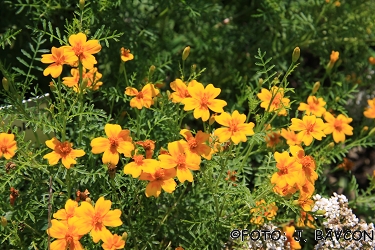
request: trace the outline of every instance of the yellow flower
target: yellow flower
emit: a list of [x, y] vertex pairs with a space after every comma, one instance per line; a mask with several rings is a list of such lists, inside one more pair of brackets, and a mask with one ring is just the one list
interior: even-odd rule
[[134, 58], [133, 54], [131, 54], [129, 49], [125, 49], [122, 47], [120, 51], [121, 51], [121, 60], [125, 62], [131, 60], [135, 59]]
[[59, 161], [61, 158], [63, 166], [68, 169], [70, 168], [72, 164], [76, 164], [77, 163], [75, 159], [75, 158], [84, 156], [85, 152], [82, 150], [75, 150], [71, 148], [73, 144], [66, 141], [65, 142], [61, 142], [55, 137], [50, 140], [48, 140], [45, 142], [47, 146], [48, 147], [53, 150], [53, 152], [46, 154], [43, 158], [43, 159], [47, 159], [49, 163], [49, 165], [56, 165]]
[[241, 114], [236, 110], [231, 115], [225, 112], [220, 115], [215, 117], [216, 122], [228, 128], [219, 128], [215, 130], [214, 134], [218, 137], [220, 142], [224, 142], [230, 139], [232, 140], [234, 144], [238, 144], [240, 142], [246, 142], [247, 138], [246, 136], [250, 135], [254, 135], [253, 129], [255, 124], [251, 122], [249, 123], [245, 123], [246, 119], [246, 115]]
[[125, 165], [124, 170], [123, 170], [125, 174], [131, 174], [133, 178], [138, 178], [142, 172], [142, 171], [147, 172], [152, 172], [156, 169], [155, 168], [159, 166], [159, 162], [157, 160], [153, 159], [143, 159], [143, 155], [134, 155], [133, 158], [134, 161], [129, 163]]
[[50, 74], [54, 78], [56, 78], [60, 76], [62, 72], [63, 66], [63, 64], [69, 64], [74, 62], [77, 60], [77, 56], [72, 52], [67, 50], [62, 47], [58, 48], [54, 47], [52, 47], [51, 52], [52, 50], [52, 54], [46, 54], [42, 55], [41, 63], [53, 63], [50, 65], [43, 71], [43, 75], [46, 76]]
[[258, 98], [263, 102], [259, 105], [263, 108], [268, 112], [272, 112], [274, 111], [278, 113], [278, 115], [287, 115], [287, 111], [286, 109], [287, 107], [288, 109], [290, 100], [288, 98], [284, 98], [284, 89], [279, 87], [273, 86], [270, 91], [264, 88], [262, 88], [261, 93], [257, 94]]
[[322, 131], [326, 128], [324, 127], [326, 126], [321, 118], [316, 118], [315, 114], [310, 116], [305, 115], [302, 119], [303, 120], [296, 118], [291, 118], [292, 124], [289, 128], [294, 131], [300, 131], [297, 136], [299, 141], [303, 141], [306, 146], [308, 146], [312, 143], [313, 139], [314, 138], [318, 140], [322, 140], [323, 139], [321, 138], [326, 136], [324, 132]]
[[65, 209], [61, 209], [54, 213], [53, 216], [55, 219], [59, 219], [63, 221], [66, 221], [75, 216], [75, 210], [78, 206], [78, 205], [77, 201], [72, 201], [74, 200], [68, 199], [65, 205]]
[[79, 33], [77, 34], [71, 35], [69, 38], [69, 42], [71, 46], [63, 46], [63, 48], [65, 48], [67, 52], [72, 52], [77, 56], [79, 60], [86, 69], [92, 69], [97, 62], [95, 58], [92, 54], [94, 54], [98, 53], [101, 49], [101, 45], [100, 45], [98, 40], [91, 40], [87, 41], [87, 36], [83, 33]]
[[[182, 100], [191, 96], [188, 91], [188, 86], [180, 79], [176, 79], [176, 80], [170, 83], [170, 88], [176, 92], [171, 93], [169, 97], [172, 101], [174, 103], [178, 103], [182, 102]], [[198, 83], [194, 80], [189, 83], [189, 85], [194, 85], [192, 84]]]
[[365, 117], [370, 118], [375, 118], [375, 97], [374, 99], [368, 100], [367, 100], [369, 107], [365, 109], [364, 114]]
[[95, 208], [88, 202], [82, 202], [80, 206], [76, 210], [76, 216], [80, 219], [77, 223], [77, 227], [81, 230], [87, 232], [91, 232], [94, 243], [100, 242], [98, 241], [103, 238], [103, 236], [107, 230], [106, 226], [115, 227], [122, 225], [122, 222], [120, 218], [121, 214], [121, 210], [117, 209], [111, 211], [110, 209], [112, 202], [109, 200], [104, 200], [104, 197], [100, 197], [95, 204]]
[[122, 237], [116, 234], [112, 235], [111, 232], [107, 231], [104, 231], [102, 238], [103, 242], [102, 246], [104, 250], [108, 250], [123, 249], [125, 246], [125, 242], [122, 238]]
[[346, 136], [344, 135], [353, 135], [353, 127], [350, 126], [349, 123], [352, 122], [352, 118], [348, 118], [341, 114], [340, 114], [335, 118], [331, 113], [327, 112], [324, 114], [324, 118], [327, 122], [325, 130], [324, 128], [324, 133], [327, 134], [333, 134], [333, 138], [336, 143], [343, 142], [345, 142]]
[[127, 95], [131, 96], [135, 96], [135, 97], [131, 99], [130, 104], [131, 107], [136, 107], [134, 108], [142, 109], [142, 107], [150, 108], [150, 106], [154, 104], [154, 102], [153, 97], [157, 96], [160, 92], [159, 90], [154, 87], [154, 85], [149, 83], [144, 86], [140, 92], [136, 89], [132, 87], [127, 87], [125, 93]]
[[[82, 80], [82, 84], [85, 84], [87, 88], [94, 90], [98, 90], [101, 85], [103, 84], [100, 80], [102, 76], [102, 74], [98, 72], [96, 67], [95, 67], [88, 71], [84, 68], [83, 69]], [[74, 91], [79, 92], [80, 88], [78, 84], [79, 82], [79, 70], [76, 68], [72, 68], [71, 71], [71, 77], [64, 77], [63, 80], [63, 84], [64, 84], [69, 87], [72, 87]]]
[[188, 144], [182, 144], [188, 146], [187, 148], [190, 152], [194, 154], [199, 155], [209, 160], [211, 159], [211, 154], [210, 156], [211, 149], [206, 143], [209, 139], [210, 135], [201, 131], [197, 132], [195, 138], [190, 131], [186, 129], [181, 129], [180, 134], [186, 139], [187, 143]]
[[157, 198], [160, 194], [162, 188], [165, 192], [172, 193], [175, 189], [177, 184], [176, 183], [173, 178], [176, 176], [176, 170], [175, 168], [167, 169], [163, 169], [159, 167], [157, 167], [154, 172], [150, 173], [147, 173], [143, 172], [139, 178], [141, 180], [146, 180], [150, 181], [146, 187], [145, 193], [147, 197], [153, 196]]
[[281, 131], [281, 135], [286, 141], [287, 139], [287, 144], [290, 146], [297, 145], [301, 144], [301, 142], [298, 138], [294, 131], [293, 131], [288, 128], [289, 129], [284, 129], [284, 127]]
[[134, 149], [134, 145], [132, 143], [132, 138], [129, 136], [131, 131], [127, 130], [122, 130], [121, 126], [116, 124], [105, 124], [105, 132], [108, 138], [104, 138], [102, 137], [96, 138], [91, 141], [92, 153], [97, 154], [104, 153], [101, 161], [105, 164], [109, 163], [113, 165], [117, 165], [119, 161], [119, 153], [123, 154], [127, 157], [131, 157], [131, 153]]
[[300, 103], [298, 110], [302, 111], [306, 111], [306, 115], [310, 115], [312, 114], [318, 117], [321, 117], [326, 111], [327, 110], [323, 107], [327, 104], [326, 103], [323, 99], [324, 98], [317, 98], [314, 96], [309, 96], [307, 100], [307, 104], [305, 103]]
[[306, 213], [306, 212], [301, 210], [301, 214], [296, 224], [296, 226], [301, 228], [302, 227], [308, 227], [314, 229], [315, 229], [315, 226], [313, 224], [315, 220], [311, 214]]
[[271, 204], [266, 204], [265, 200], [263, 199], [259, 201], [256, 201], [256, 206], [249, 211], [252, 215], [250, 222], [257, 225], [261, 225], [264, 224], [264, 218], [266, 218], [270, 221], [271, 220], [276, 216], [278, 209], [278, 208], [275, 204], [275, 202], [269, 203]]
[[17, 149], [17, 144], [15, 140], [14, 139], [14, 134], [0, 133], [0, 158], [3, 156], [8, 160], [12, 158], [15, 154], [15, 152]]
[[85, 228], [81, 228], [78, 223], [79, 218], [75, 217], [66, 222], [66, 223], [59, 221], [55, 219], [51, 220], [52, 226], [47, 230], [47, 234], [52, 237], [58, 239], [51, 243], [50, 248], [52, 250], [62, 250], [69, 249], [80, 250], [84, 249], [79, 241], [82, 235], [86, 234], [87, 232]]
[[202, 121], [207, 121], [210, 116], [209, 109], [215, 112], [220, 113], [224, 112], [223, 107], [228, 104], [223, 100], [215, 99], [221, 92], [221, 88], [215, 88], [212, 84], [208, 84], [205, 89], [201, 83], [197, 82], [193, 84], [189, 84], [188, 91], [191, 97], [184, 98], [181, 102], [185, 105], [184, 109], [185, 111], [194, 110], [194, 119], [202, 118]]
[[290, 248], [293, 249], [301, 249], [300, 243], [298, 242], [294, 239], [293, 235], [295, 231], [295, 227], [293, 226], [287, 226], [283, 228], [284, 233], [285, 231], [285, 237], [286, 235], [287, 239], [285, 243], [290, 243]]
[[170, 155], [164, 154], [158, 156], [160, 162], [160, 166], [165, 169], [169, 169], [177, 167], [176, 175], [179, 181], [182, 182], [186, 181], [193, 182], [193, 176], [190, 170], [199, 170], [200, 168], [201, 159], [199, 155], [193, 154], [184, 149], [189, 147], [187, 142], [180, 140], [182, 141], [176, 141], [168, 144], [168, 150]]

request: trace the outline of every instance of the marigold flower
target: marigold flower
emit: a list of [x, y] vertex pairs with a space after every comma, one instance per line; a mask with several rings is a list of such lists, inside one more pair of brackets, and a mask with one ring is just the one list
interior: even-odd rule
[[186, 129], [182, 129], [179, 133], [186, 139], [187, 143], [188, 144], [182, 144], [188, 146], [187, 148], [190, 152], [194, 154], [199, 155], [209, 160], [211, 159], [211, 154], [210, 156], [211, 149], [206, 143], [209, 139], [210, 135], [201, 131], [197, 132], [195, 138], [190, 131]]
[[335, 118], [331, 113], [328, 112], [324, 114], [324, 118], [327, 122], [324, 131], [325, 134], [333, 134], [333, 138], [336, 143], [343, 142], [345, 142], [346, 136], [344, 135], [353, 135], [353, 127], [350, 126], [349, 123], [352, 122], [352, 118], [345, 117], [344, 115], [340, 114]]
[[228, 170], [227, 173], [227, 177], [225, 179], [226, 181], [230, 181], [234, 183], [232, 183], [233, 186], [237, 186], [237, 184], [235, 183], [237, 180], [237, 173], [236, 171], [232, 171]]
[[47, 230], [47, 234], [57, 239], [51, 243], [50, 248], [52, 250], [62, 250], [66, 249], [83, 250], [81, 243], [79, 241], [82, 235], [86, 234], [88, 232], [83, 228], [78, 225], [79, 218], [74, 217], [66, 222], [62, 222], [55, 219], [51, 220], [52, 226]]
[[300, 192], [300, 196], [303, 197], [311, 197], [313, 194], [315, 190], [315, 187], [313, 183], [306, 178], [304, 178], [304, 180], [303, 184], [299, 183], [298, 182], [297, 186]]
[[144, 141], [140, 141], [136, 142], [136, 144], [142, 146], [145, 151], [146, 157], [146, 159], [151, 159], [154, 152], [155, 146], [155, 141], [150, 140], [146, 140]]
[[82, 202], [80, 206], [75, 210], [76, 214], [80, 219], [77, 223], [77, 227], [81, 230], [86, 232], [91, 232], [91, 235], [95, 244], [102, 238], [104, 233], [109, 230], [105, 226], [116, 227], [122, 225], [122, 222], [120, 218], [121, 214], [121, 210], [117, 209], [111, 211], [110, 209], [112, 202], [109, 200], [104, 200], [104, 197], [100, 197], [95, 204], [95, 208], [88, 202]]
[[345, 157], [344, 156], [343, 161], [342, 163], [338, 165], [338, 168], [342, 168], [343, 169], [346, 171], [351, 171], [354, 165], [354, 162], [349, 159]]
[[[182, 100], [191, 96], [188, 91], [188, 86], [180, 79], [176, 79], [176, 80], [170, 83], [171, 90], [176, 91], [170, 94], [169, 99], [171, 99], [173, 103], [178, 103], [182, 102]], [[189, 83], [190, 84], [194, 84], [197, 82], [194, 80]]]
[[91, 141], [92, 153], [99, 154], [104, 152], [102, 160], [103, 164], [111, 163], [109, 164], [117, 165], [119, 161], [119, 153], [125, 155], [125, 157], [131, 157], [131, 153], [134, 149], [134, 145], [132, 143], [132, 139], [130, 136], [130, 130], [122, 130], [121, 126], [116, 124], [105, 124], [105, 132], [108, 138], [104, 138], [102, 137], [96, 138]]
[[215, 130], [214, 134], [218, 137], [220, 142], [224, 142], [230, 139], [232, 140], [234, 144], [238, 144], [240, 142], [246, 142], [247, 137], [245, 136], [254, 135], [253, 129], [255, 124], [251, 122], [249, 123], [245, 123], [246, 119], [246, 115], [241, 114], [236, 110], [231, 115], [225, 112], [220, 115], [215, 117], [216, 122], [228, 128], [219, 128]]
[[315, 220], [314, 219], [312, 215], [305, 212], [306, 211], [301, 210], [301, 213], [299, 218], [296, 224], [296, 226], [301, 228], [304, 227], [308, 227], [314, 229], [315, 229], [315, 226], [313, 224]]
[[257, 225], [261, 225], [264, 224], [264, 218], [265, 218], [269, 221], [273, 219], [276, 216], [278, 209], [274, 202], [267, 204], [266, 203], [264, 199], [261, 200], [257, 201], [256, 202], [256, 206], [250, 210], [250, 212], [253, 216], [250, 221], [252, 223]]
[[281, 131], [281, 135], [286, 141], [289, 146], [297, 145], [301, 144], [301, 142], [298, 138], [294, 131], [293, 131], [288, 128], [289, 129], [284, 129], [284, 127]]
[[125, 93], [127, 95], [132, 96], [136, 96], [130, 100], [130, 106], [134, 108], [135, 107], [139, 109], [142, 109], [142, 107], [150, 108], [150, 106], [154, 104], [154, 102], [153, 97], [157, 96], [160, 92], [159, 90], [154, 87], [154, 85], [149, 83], [144, 86], [140, 92], [136, 89], [132, 87], [127, 87]]
[[307, 212], [311, 210], [314, 205], [314, 202], [311, 198], [310, 200], [310, 196], [300, 195], [299, 199], [296, 202], [303, 210]]
[[19, 191], [13, 187], [11, 187], [10, 190], [10, 202], [11, 206], [14, 206], [15, 201], [19, 196]]
[[283, 153], [275, 152], [274, 157], [277, 163], [276, 166], [279, 171], [273, 174], [271, 178], [271, 183], [275, 185], [274, 191], [282, 195], [286, 195], [283, 193], [281, 193], [281, 190], [287, 187], [291, 190], [296, 184], [301, 183], [301, 179], [302, 165], [296, 161], [292, 156], [291, 158], [288, 152], [284, 151]]
[[228, 104], [223, 100], [215, 99], [221, 92], [221, 88], [215, 88], [212, 84], [208, 84], [205, 88], [201, 83], [197, 82], [193, 84], [189, 84], [188, 91], [191, 97], [184, 98], [181, 102], [185, 105], [184, 108], [185, 111], [194, 110], [194, 119], [202, 118], [202, 121], [206, 121], [209, 119], [210, 115], [209, 109], [215, 112], [220, 113], [224, 112], [223, 107]]
[[69, 37], [69, 42], [71, 46], [63, 46], [66, 50], [68, 52], [72, 52], [77, 56], [79, 60], [86, 69], [92, 69], [97, 62], [95, 58], [92, 54], [94, 54], [98, 53], [101, 49], [101, 45], [100, 45], [98, 40], [91, 40], [87, 41], [87, 36], [83, 33], [77, 33], [79, 34], [74, 34]]
[[264, 88], [262, 88], [261, 93], [257, 94], [258, 98], [262, 101], [260, 105], [263, 108], [268, 112], [272, 112], [274, 111], [278, 113], [278, 115], [283, 115], [283, 116], [287, 115], [287, 111], [286, 109], [287, 107], [288, 109], [290, 100], [288, 98], [284, 98], [284, 89], [279, 87], [273, 86], [270, 91]]
[[305, 103], [300, 103], [298, 110], [302, 111], [306, 111], [306, 115], [314, 115], [318, 117], [321, 117], [326, 111], [327, 110], [323, 107], [327, 104], [326, 103], [323, 98], [318, 98], [314, 96], [309, 96], [307, 100], [307, 104]]
[[201, 159], [199, 155], [193, 154], [186, 150], [185, 149], [189, 147], [187, 142], [180, 140], [182, 141], [176, 141], [168, 144], [168, 150], [170, 155], [163, 154], [158, 156], [160, 162], [160, 166], [165, 169], [169, 169], [177, 167], [176, 175], [179, 181], [182, 182], [186, 181], [193, 182], [193, 176], [190, 170], [199, 170], [200, 168]]
[[49, 165], [56, 165], [59, 161], [61, 158], [63, 166], [68, 169], [70, 168], [72, 164], [76, 164], [77, 163], [75, 159], [75, 158], [84, 156], [85, 152], [82, 150], [78, 150], [72, 149], [73, 144], [68, 142], [69, 141], [61, 142], [55, 137], [50, 140], [48, 140], [45, 142], [47, 146], [48, 147], [53, 150], [52, 152], [47, 154], [43, 156], [43, 159], [47, 159], [49, 163]]
[[330, 61], [333, 65], [339, 58], [339, 52], [337, 51], [332, 51], [330, 57]]
[[142, 172], [142, 171], [147, 172], [154, 172], [155, 168], [159, 166], [159, 162], [157, 160], [153, 159], [143, 159], [143, 155], [138, 155], [136, 154], [132, 157], [134, 161], [129, 163], [124, 166], [124, 170], [123, 170], [125, 174], [131, 174], [133, 178], [138, 178]]
[[108, 231], [104, 231], [102, 238], [103, 242], [102, 246], [104, 250], [108, 250], [123, 249], [125, 246], [125, 242], [122, 238], [122, 237], [116, 234], [112, 235], [112, 233]]
[[[83, 70], [82, 79], [82, 84], [86, 84], [85, 88], [88, 88], [94, 90], [98, 90], [101, 85], [103, 85], [103, 82], [99, 81], [101, 79], [102, 75], [102, 74], [98, 72], [96, 67], [95, 67], [88, 71], [84, 68]], [[62, 78], [63, 80], [63, 84], [64, 84], [69, 87], [73, 88], [74, 91], [78, 92], [80, 91], [79, 80], [79, 70], [76, 68], [72, 68], [71, 71], [71, 77], [66, 77]]]
[[14, 140], [15, 136], [14, 134], [0, 133], [0, 158], [3, 156], [8, 160], [12, 158], [15, 154], [15, 152], [17, 149], [17, 142]]
[[326, 128], [324, 127], [326, 126], [321, 118], [316, 118], [315, 114], [310, 116], [305, 115], [302, 119], [303, 120], [296, 118], [291, 118], [292, 124], [289, 128], [294, 131], [300, 131], [297, 136], [299, 141], [303, 141], [306, 146], [309, 146], [312, 142], [313, 138], [320, 140], [327, 135], [322, 131]]
[[53, 215], [54, 218], [57, 219], [64, 221], [66, 221], [75, 216], [75, 210], [78, 206], [78, 202], [70, 199], [68, 199], [65, 205], [65, 209], [61, 209], [59, 210], [55, 213]]
[[306, 155], [305, 154], [304, 150], [299, 146], [290, 146], [290, 151], [295, 160], [302, 165], [302, 168], [304, 175], [307, 179], [309, 182], [313, 183], [318, 179], [318, 175], [315, 171], [316, 167], [315, 161], [312, 156]]
[[364, 112], [364, 116], [371, 119], [374, 118], [375, 118], [375, 98], [374, 98], [370, 100], [367, 100], [367, 102], [369, 106], [369, 107], [366, 108]]
[[58, 48], [54, 47], [53, 46], [51, 50], [52, 54], [46, 54], [42, 55], [41, 63], [53, 63], [47, 67], [43, 72], [43, 75], [46, 76], [50, 74], [54, 78], [56, 78], [61, 75], [63, 67], [63, 64], [68, 64], [72, 63], [77, 60], [77, 56], [72, 52], [68, 50], [66, 50], [63, 45], [63, 47]]
[[125, 62], [131, 60], [135, 59], [134, 58], [133, 54], [131, 54], [129, 49], [126, 49], [122, 47], [120, 50], [121, 54], [121, 60]]
[[283, 230], [287, 239], [285, 242], [285, 246], [288, 242], [290, 244], [290, 248], [293, 249], [301, 249], [300, 243], [295, 240], [293, 236], [293, 235], [295, 231], [295, 227], [293, 226], [287, 226], [283, 228]]
[[85, 191], [81, 192], [80, 190], [77, 190], [76, 195], [76, 200], [77, 202], [82, 201], [87, 201], [87, 199], [91, 199], [88, 196], [90, 193], [86, 188]]
[[147, 197], [153, 196], [157, 198], [160, 194], [162, 188], [165, 192], [172, 193], [175, 189], [177, 184], [176, 183], [173, 178], [176, 176], [176, 170], [175, 168], [167, 169], [163, 169], [159, 167], [157, 167], [153, 173], [147, 173], [143, 172], [138, 179], [142, 180], [146, 180], [150, 181], [146, 187], [145, 193]]
[[278, 132], [271, 132], [267, 134], [266, 134], [265, 138], [266, 146], [272, 148], [276, 147], [277, 144], [280, 143], [280, 133]]

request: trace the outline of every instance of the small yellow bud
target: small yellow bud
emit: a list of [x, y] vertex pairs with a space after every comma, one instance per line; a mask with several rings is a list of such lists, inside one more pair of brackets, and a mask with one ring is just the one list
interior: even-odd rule
[[156, 68], [154, 65], [151, 65], [149, 69], [149, 76], [152, 76]]
[[182, 54], [182, 60], [185, 61], [189, 55], [190, 51], [190, 46], [189, 46], [185, 47], [185, 48]]
[[338, 95], [336, 98], [335, 98], [336, 103], [337, 102], [341, 99]]
[[293, 52], [292, 55], [292, 62], [295, 63], [297, 62], [300, 56], [300, 48], [298, 47], [296, 47]]
[[56, 88], [53, 82], [51, 81], [49, 84], [50, 90], [52, 91], [56, 90]]
[[319, 210], [314, 213], [317, 215], [323, 215], [327, 212], [324, 210]]
[[126, 242], [128, 235], [125, 231], [122, 235], [122, 240], [124, 240]]
[[195, 71], [197, 67], [196, 63], [195, 65], [194, 63], [191, 67], [192, 72], [196, 72]]
[[334, 142], [332, 142], [328, 144], [329, 149], [330, 148], [333, 148], [335, 146]]
[[374, 128], [370, 130], [369, 135], [369, 136], [374, 134], [375, 132], [375, 128]]
[[313, 95], [319, 90], [320, 86], [320, 82], [319, 81], [315, 83], [312, 90], [312, 95]]
[[299, 201], [298, 200], [294, 200], [293, 203], [293, 205], [299, 205]]
[[216, 121], [215, 118], [217, 115], [215, 112], [214, 115], [213, 113], [209, 119], [209, 125], [211, 125]]
[[1, 225], [4, 227], [8, 226], [7, 225], [7, 219], [6, 218], [2, 216], [1, 219]]
[[258, 85], [259, 89], [261, 87], [264, 81], [263, 78], [259, 78]]
[[370, 58], [368, 59], [370, 64], [375, 65], [375, 58], [371, 56], [372, 57], [368, 57]]
[[363, 132], [368, 131], [369, 127], [368, 129], [368, 126], [364, 126], [362, 130]]
[[4, 91], [9, 91], [9, 83], [7, 79], [8, 78], [3, 77], [2, 82], [3, 88], [6, 90]]
[[85, 3], [85, 0], [79, 0], [79, 6], [81, 11], [83, 11]]

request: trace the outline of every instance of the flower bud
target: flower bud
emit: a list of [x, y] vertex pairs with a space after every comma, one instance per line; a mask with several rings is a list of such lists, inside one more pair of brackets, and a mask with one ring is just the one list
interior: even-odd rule
[[333, 148], [335, 146], [334, 142], [332, 142], [328, 144], [329, 149], [330, 148]]
[[320, 82], [319, 81], [315, 83], [312, 90], [312, 95], [313, 95], [319, 90], [320, 86]]
[[9, 91], [9, 83], [7, 79], [8, 78], [3, 77], [2, 82], [3, 88], [6, 90], [4, 91]]
[[300, 56], [300, 48], [298, 47], [296, 47], [293, 52], [292, 55], [292, 62], [295, 63], [297, 62]]
[[191, 71], [194, 72], [195, 72], [197, 65], [195, 64], [194, 63], [191, 67]]
[[259, 89], [261, 87], [264, 81], [262, 78], [259, 78], [258, 85]]
[[319, 210], [315, 212], [315, 215], [322, 215], [326, 214], [326, 211], [324, 210]]
[[368, 60], [370, 64], [375, 65], [375, 58], [371, 56], [371, 58], [370, 56]]
[[190, 51], [190, 46], [189, 46], [185, 47], [185, 48], [182, 54], [182, 60], [185, 61], [189, 55]]
[[151, 77], [153, 74], [156, 68], [154, 65], [151, 65], [149, 69], [149, 76]]
[[85, 3], [85, 0], [79, 0], [79, 6], [81, 11], [83, 11]]
[[335, 98], [335, 102], [338, 102], [341, 98], [338, 96]]
[[7, 225], [7, 219], [6, 218], [2, 216], [1, 219], [1, 225], [4, 227], [8, 226]]
[[363, 132], [369, 131], [367, 130], [369, 129], [368, 126], [364, 126], [362, 129]]
[[371, 129], [368, 135], [369, 135], [369, 136], [374, 134], [375, 132], [375, 128]]
[[122, 235], [122, 240], [124, 240], [126, 242], [128, 235], [125, 231]]

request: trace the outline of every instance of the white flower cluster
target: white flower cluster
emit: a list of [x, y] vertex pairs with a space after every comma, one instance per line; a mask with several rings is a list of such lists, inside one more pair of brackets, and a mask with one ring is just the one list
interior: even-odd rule
[[329, 199], [323, 198], [318, 194], [314, 196], [315, 204], [311, 211], [314, 212], [321, 210], [325, 210], [323, 226], [325, 227], [325, 233], [319, 235], [318, 243], [315, 247], [315, 249], [374, 249], [375, 245], [375, 229], [373, 223], [368, 224], [364, 221], [360, 221], [348, 206], [348, 200], [345, 196], [336, 193]]
[[286, 238], [283, 233], [283, 232], [271, 223], [267, 224], [264, 224], [260, 230], [259, 228], [260, 231], [264, 230], [270, 232], [277, 231], [281, 232], [282, 235], [281, 235], [280, 239], [276, 240], [271, 238], [272, 237], [267, 237], [266, 241], [262, 236], [259, 240], [254, 241], [250, 240], [249, 239], [247, 249], [254, 249], [259, 250], [263, 249], [276, 250], [289, 250], [291, 249], [289, 245], [289, 242], [286, 246], [285, 244]]

